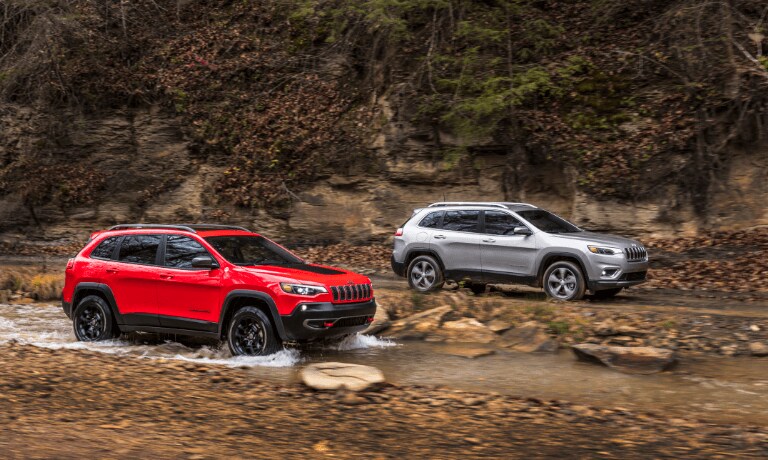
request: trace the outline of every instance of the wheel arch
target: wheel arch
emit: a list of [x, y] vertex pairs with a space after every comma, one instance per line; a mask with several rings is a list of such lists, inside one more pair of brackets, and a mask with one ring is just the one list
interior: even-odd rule
[[124, 324], [122, 316], [119, 311], [113, 294], [109, 286], [101, 283], [87, 282], [81, 282], [75, 287], [72, 298], [72, 314], [73, 314], [79, 302], [86, 297], [90, 295], [95, 295], [101, 297], [108, 305], [111, 311], [116, 324], [120, 325]]
[[586, 284], [588, 285], [590, 280], [589, 278], [589, 274], [584, 263], [578, 254], [570, 252], [552, 252], [544, 255], [540, 264], [536, 278], [536, 287], [543, 287], [543, 276], [549, 266], [554, 263], [560, 261], [566, 261], [576, 263], [582, 272], [582, 275]]
[[274, 301], [268, 294], [259, 291], [243, 290], [234, 290], [227, 294], [221, 310], [218, 331], [219, 338], [223, 339], [226, 331], [226, 326], [236, 311], [245, 306], [253, 306], [263, 311], [271, 321], [274, 328], [281, 340], [287, 340], [287, 336], [281, 318]]
[[406, 277], [408, 268], [413, 260], [417, 257], [422, 256], [428, 256], [432, 257], [436, 260], [440, 267], [441, 271], [445, 272], [445, 267], [443, 262], [439, 255], [433, 250], [424, 248], [415, 248], [408, 252], [405, 258], [405, 265]]

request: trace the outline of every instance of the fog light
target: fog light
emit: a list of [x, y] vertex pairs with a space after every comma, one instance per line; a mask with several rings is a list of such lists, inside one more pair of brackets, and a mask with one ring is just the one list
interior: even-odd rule
[[602, 270], [601, 275], [603, 277], [613, 277], [617, 274], [618, 270], [617, 268], [607, 268]]
[[302, 305], [301, 307], [301, 311], [306, 311], [307, 309], [307, 305]]

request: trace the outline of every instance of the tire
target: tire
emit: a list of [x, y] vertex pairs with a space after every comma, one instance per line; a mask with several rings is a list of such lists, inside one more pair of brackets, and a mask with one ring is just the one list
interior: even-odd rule
[[609, 299], [614, 297], [621, 292], [623, 288], [619, 287], [620, 288], [615, 288], [596, 291], [594, 292], [593, 297], [597, 299]]
[[546, 294], [550, 297], [557, 300], [568, 301], [580, 300], [584, 295], [586, 288], [585, 280], [581, 270], [577, 264], [567, 261], [559, 261], [550, 265], [545, 272], [542, 281], [543, 286]]
[[238, 310], [233, 316], [227, 328], [227, 343], [233, 356], [263, 356], [273, 354], [281, 349], [281, 341], [276, 333], [272, 323], [266, 314], [257, 307], [247, 306]]
[[110, 308], [106, 301], [101, 297], [94, 295], [90, 295], [83, 298], [76, 307], [73, 314], [73, 326], [75, 335], [78, 341], [91, 342], [113, 339], [119, 335], [119, 330], [116, 325]]
[[445, 282], [443, 274], [439, 264], [433, 257], [424, 255], [415, 258], [409, 265], [407, 271], [407, 275], [409, 286], [413, 289], [419, 292], [430, 292], [441, 288]]
[[487, 285], [482, 283], [472, 283], [467, 287], [474, 293], [472, 294], [479, 295], [484, 294], [486, 291]]

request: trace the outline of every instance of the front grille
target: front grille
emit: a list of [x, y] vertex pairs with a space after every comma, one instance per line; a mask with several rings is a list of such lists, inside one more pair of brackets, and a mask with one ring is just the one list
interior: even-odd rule
[[647, 253], [644, 247], [632, 246], [634, 247], [625, 248], [624, 250], [626, 257], [629, 262], [635, 262], [644, 261], [647, 257]]
[[338, 320], [334, 323], [333, 327], [350, 327], [359, 326], [367, 324], [367, 316], [359, 316], [357, 317], [345, 317]]
[[642, 281], [646, 279], [647, 272], [645, 271], [640, 271], [642, 272], [637, 272], [627, 273], [623, 274], [620, 278], [620, 280], [627, 281]]
[[365, 300], [371, 297], [371, 284], [346, 284], [348, 285], [336, 286], [332, 286], [331, 290], [334, 302], [344, 302]]

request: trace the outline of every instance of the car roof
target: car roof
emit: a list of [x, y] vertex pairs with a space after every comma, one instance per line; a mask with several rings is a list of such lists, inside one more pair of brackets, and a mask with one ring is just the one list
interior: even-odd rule
[[445, 208], [453, 210], [458, 209], [470, 208], [493, 209], [504, 209], [512, 211], [519, 211], [535, 209], [539, 209], [534, 205], [527, 203], [505, 202], [437, 202], [429, 205], [425, 208], [421, 209]]

